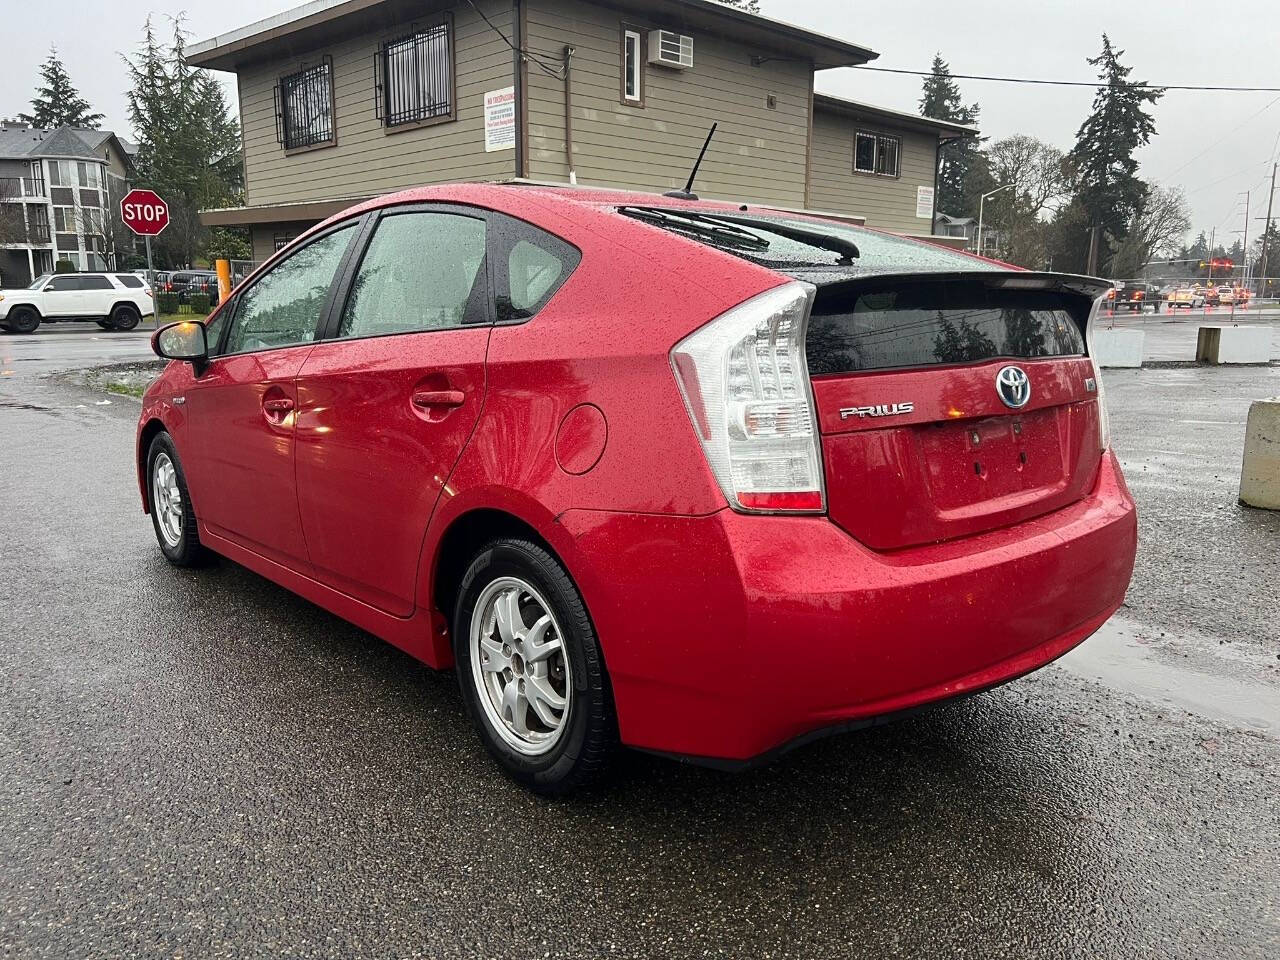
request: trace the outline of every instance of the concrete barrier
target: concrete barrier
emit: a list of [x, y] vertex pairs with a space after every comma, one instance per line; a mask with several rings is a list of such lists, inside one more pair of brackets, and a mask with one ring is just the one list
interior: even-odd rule
[[1134, 368], [1141, 367], [1142, 363], [1145, 334], [1141, 329], [1131, 328], [1097, 328], [1092, 333], [1092, 355], [1099, 366], [1106, 368]]
[[1280, 396], [1253, 402], [1248, 413], [1239, 498], [1242, 504], [1272, 510], [1280, 510]]
[[1270, 362], [1273, 332], [1271, 326], [1199, 326], [1196, 360], [1213, 364], [1265, 364]]

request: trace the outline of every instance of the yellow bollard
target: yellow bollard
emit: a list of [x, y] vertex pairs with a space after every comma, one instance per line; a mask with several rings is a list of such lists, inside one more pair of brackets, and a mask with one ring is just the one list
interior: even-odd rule
[[215, 267], [217, 275], [219, 295], [218, 302], [221, 303], [229, 296], [231, 289], [231, 278], [229, 261], [225, 259], [219, 259], [215, 261]]

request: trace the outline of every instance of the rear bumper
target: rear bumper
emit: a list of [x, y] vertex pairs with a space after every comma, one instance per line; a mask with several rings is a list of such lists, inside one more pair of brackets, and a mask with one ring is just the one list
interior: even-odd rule
[[698, 518], [569, 511], [560, 519], [578, 547], [574, 571], [600, 635], [613, 686], [623, 741], [634, 747], [720, 761], [747, 761], [828, 728], [859, 726], [872, 719], [1003, 683], [1036, 669], [1071, 649], [1098, 628], [1120, 605], [1130, 579], [1136, 546], [1136, 511], [1113, 455], [1107, 454], [1089, 497], [1049, 515], [963, 540], [889, 553], [873, 553], [825, 518], [746, 517], [727, 510]]

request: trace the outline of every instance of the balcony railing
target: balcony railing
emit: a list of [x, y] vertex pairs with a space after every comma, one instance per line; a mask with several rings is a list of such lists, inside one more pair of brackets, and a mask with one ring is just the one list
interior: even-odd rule
[[48, 197], [46, 183], [43, 179], [26, 177], [0, 177], [0, 201], [42, 200]]

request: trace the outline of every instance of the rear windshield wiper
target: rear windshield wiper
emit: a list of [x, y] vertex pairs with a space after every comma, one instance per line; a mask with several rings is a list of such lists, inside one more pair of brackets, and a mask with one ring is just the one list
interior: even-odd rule
[[719, 241], [725, 248], [765, 253], [771, 249], [770, 241], [751, 231], [758, 230], [837, 254], [839, 258], [834, 266], [849, 266], [861, 255], [858, 247], [851, 241], [813, 229], [808, 229], [777, 221], [723, 214], [686, 211], [672, 211], [648, 207], [621, 207], [620, 212], [638, 219], [709, 242]]
[[685, 233], [697, 239], [722, 246], [727, 249], [744, 250], [763, 253], [769, 250], [769, 241], [740, 227], [727, 223], [721, 223], [701, 215], [690, 213], [675, 213], [653, 208], [628, 206], [619, 208], [619, 213], [676, 232]]
[[839, 254], [841, 259], [835, 265], [848, 266], [853, 264], [853, 260], [860, 257], [859, 248], [851, 241], [816, 230], [811, 230], [772, 220], [756, 220], [751, 218], [717, 214], [713, 216], [704, 215], [703, 219], [719, 223], [732, 224], [759, 229], [824, 250]]

